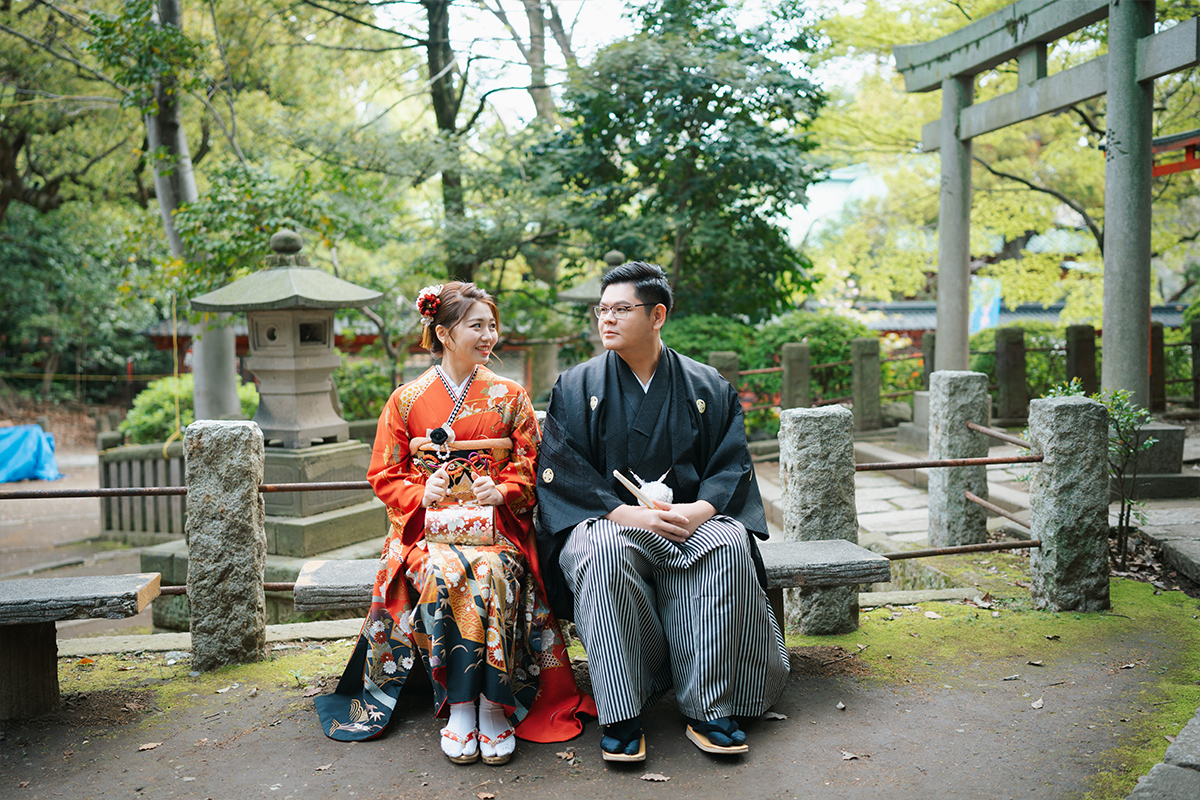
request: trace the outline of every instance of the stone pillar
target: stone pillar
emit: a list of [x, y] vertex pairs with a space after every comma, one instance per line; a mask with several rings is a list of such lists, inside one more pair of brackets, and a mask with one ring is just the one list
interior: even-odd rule
[[28, 719], [42, 716], [59, 709], [60, 702], [55, 621], [0, 625], [0, 721], [11, 719]]
[[1041, 542], [1041, 547], [1030, 550], [1032, 596], [1037, 607], [1057, 611], [1095, 612], [1109, 608], [1108, 516], [1108, 484], [1107, 463], [1108, 415], [1101, 403], [1082, 397], [1035, 399], [1030, 405], [1029, 436], [1034, 452], [1044, 456], [1044, 461], [1033, 466], [1031, 488], [1031, 537]]
[[996, 330], [995, 337], [996, 354], [995, 359], [998, 389], [997, 398], [997, 417], [1009, 424], [1016, 424], [1027, 418], [1029, 399], [1027, 385], [1026, 354], [1023, 328], [1001, 328]]
[[194, 410], [196, 419], [241, 419], [243, 415], [237, 393], [238, 381], [235, 333], [228, 314], [204, 314], [200, 324], [201, 332], [198, 338], [194, 338], [192, 346], [193, 354], [192, 368], [194, 380]]
[[1155, 2], [1110, 0], [1108, 22], [1105, 207], [1102, 389], [1132, 391], [1131, 402], [1148, 409], [1150, 402], [1149, 376], [1146, 363], [1149, 352], [1151, 269], [1151, 220], [1153, 80], [1138, 82], [1138, 39], [1152, 34], [1155, 20]]
[[781, 396], [781, 409], [811, 407], [811, 369], [810, 348], [807, 343], [785, 343], [781, 350], [782, 381]]
[[710, 353], [709, 360], [709, 365], [716, 369], [734, 388], [740, 392], [739, 357], [736, 352], [728, 351], [715, 351]]
[[[855, 463], [852, 432], [853, 416], [847, 408], [836, 405], [813, 409], [789, 409], [781, 412], [779, 432], [784, 538], [790, 541], [842, 539], [858, 544], [858, 529], [855, 502]], [[830, 635], [850, 632], [858, 628], [857, 586], [788, 589], [785, 600], [785, 618], [790, 627], [795, 624], [804, 635]]]
[[942, 83], [942, 113], [940, 129], [941, 174], [938, 229], [937, 328], [940, 338], [935, 369], [940, 370], [966, 370], [969, 363], [969, 239], [972, 186], [971, 182], [972, 146], [970, 139], [963, 141], [958, 137], [960, 112], [973, 102], [973, 76], [946, 78]]
[[[988, 379], [984, 373], [939, 370], [931, 376], [929, 426], [930, 444], [929, 459], [979, 458], [988, 456], [988, 442], [985, 436], [966, 427], [968, 420], [986, 426], [989, 412]], [[933, 548], [986, 542], [986, 510], [965, 498], [966, 489], [984, 499], [988, 498], [985, 466], [934, 468], [929, 469], [929, 543]]]
[[1163, 322], [1151, 322], [1150, 343], [1150, 400], [1149, 411], [1154, 412], [1166, 411], [1166, 375], [1164, 329]]
[[558, 376], [558, 356], [560, 345], [553, 343], [538, 343], [531, 346], [530, 361], [530, 385], [528, 389], [530, 397], [536, 400], [548, 395]]
[[854, 431], [879, 430], [882, 426], [880, 396], [880, 350], [878, 338], [855, 338], [851, 342], [852, 378], [852, 398], [854, 413]]
[[924, 390], [928, 391], [930, 384], [930, 376], [935, 370], [936, 348], [936, 331], [925, 331], [922, 336], [923, 386]]
[[264, 578], [266, 555], [266, 537], [264, 529], [264, 501], [258, 489], [264, 475], [264, 445], [261, 430], [252, 422], [197, 421], [186, 428], [184, 444], [188, 496], [185, 532], [189, 560], [187, 577], [193, 662], [198, 670], [211, 670], [225, 665], [262, 660], [266, 655]]
[[1068, 381], [1078, 378], [1086, 395], [1090, 395], [1098, 391], [1098, 384], [1096, 368], [1096, 340], [1095, 329], [1090, 325], [1073, 325], [1066, 328], [1066, 373]]

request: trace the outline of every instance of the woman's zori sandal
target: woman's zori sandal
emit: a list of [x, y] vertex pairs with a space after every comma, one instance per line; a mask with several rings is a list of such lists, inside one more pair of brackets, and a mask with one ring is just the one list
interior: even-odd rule
[[707, 753], [727, 755], [742, 754], [748, 752], [745, 733], [739, 729], [735, 721], [727, 717], [710, 721], [688, 720], [686, 735], [699, 749]]
[[477, 730], [470, 731], [465, 737], [461, 737], [449, 728], [445, 727], [441, 729], [441, 746], [444, 753], [450, 761], [456, 764], [472, 764], [480, 758], [479, 735]]
[[646, 759], [646, 748], [645, 737], [640, 722], [640, 718], [635, 717], [605, 726], [605, 735], [601, 738], [602, 760], [614, 762], [640, 762]]

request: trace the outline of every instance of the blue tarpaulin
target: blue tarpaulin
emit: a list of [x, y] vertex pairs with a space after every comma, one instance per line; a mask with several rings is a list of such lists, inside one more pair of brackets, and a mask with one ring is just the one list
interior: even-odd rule
[[23, 426], [0, 427], [0, 483], [34, 479], [39, 480], [55, 480], [65, 477], [58, 471], [54, 454], [54, 440], [52, 435], [47, 433], [38, 425], [21, 425]]

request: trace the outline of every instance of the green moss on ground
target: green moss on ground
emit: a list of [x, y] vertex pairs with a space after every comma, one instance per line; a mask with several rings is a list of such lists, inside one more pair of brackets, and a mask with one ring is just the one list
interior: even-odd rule
[[[917, 606], [882, 608], [862, 612], [860, 629], [856, 633], [833, 637], [787, 636], [788, 647], [840, 645], [870, 666], [868, 680], [884, 685], [938, 684], [964, 688], [995, 679], [995, 663], [1008, 661], [1026, 665], [1028, 661], [1087, 663], [1099, 654], [1117, 670], [1129, 662], [1142, 671], [1143, 683], [1135, 707], [1120, 727], [1118, 745], [1109, 751], [1087, 799], [1125, 798], [1139, 778], [1161, 761], [1171, 735], [1177, 734], [1200, 707], [1200, 601], [1177, 591], [1156, 594], [1152, 584], [1114, 578], [1110, 584], [1112, 610], [1101, 613], [1053, 613], [1034, 609], [1027, 596], [997, 600], [991, 609], [958, 603], [926, 602]], [[1148, 662], [1143, 655], [1157, 643], [1157, 657]], [[1038, 667], [1026, 666], [1014, 671], [1026, 673]]]

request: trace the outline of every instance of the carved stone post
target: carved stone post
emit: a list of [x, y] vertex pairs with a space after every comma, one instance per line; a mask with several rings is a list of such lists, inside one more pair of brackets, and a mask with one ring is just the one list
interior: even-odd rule
[[185, 430], [184, 441], [188, 503], [185, 531], [189, 561], [187, 577], [193, 657], [193, 663], [198, 670], [211, 670], [225, 665], [262, 660], [266, 654], [266, 614], [263, 584], [266, 559], [265, 509], [259, 487], [264, 475], [264, 444], [261, 429], [253, 422], [196, 421]]
[[[854, 486], [855, 464], [852, 433], [853, 419], [849, 409], [837, 405], [814, 409], [791, 409], [782, 411], [780, 417], [780, 469], [783, 496], [784, 538], [791, 541], [842, 539], [857, 544], [858, 536]], [[807, 636], [846, 633], [858, 629], [858, 598], [856, 586], [822, 588], [804, 588], [788, 590], [785, 597], [785, 619]]]
[[[937, 371], [931, 377], [929, 427], [931, 460], [987, 457], [988, 443], [984, 435], [967, 428], [966, 422], [971, 421], [981, 425], [987, 425], [990, 400], [987, 392], [988, 380], [986, 374], [966, 371]], [[933, 548], [986, 542], [986, 511], [980, 506], [966, 499], [964, 492], [968, 490], [986, 500], [988, 495], [986, 469], [983, 465], [929, 469], [929, 542]]]

